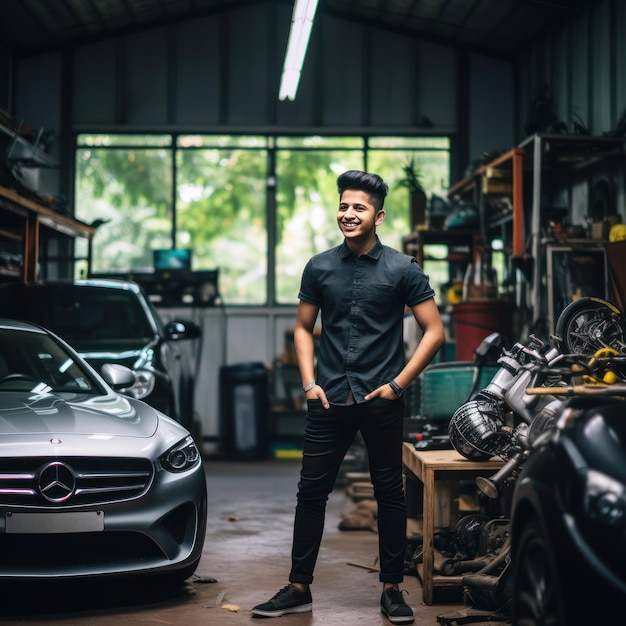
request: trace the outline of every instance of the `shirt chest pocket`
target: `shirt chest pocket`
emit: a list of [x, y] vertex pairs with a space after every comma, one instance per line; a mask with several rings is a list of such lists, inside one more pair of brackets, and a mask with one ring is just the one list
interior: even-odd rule
[[386, 318], [400, 306], [402, 306], [398, 293], [395, 286], [390, 284], [372, 284], [367, 286], [365, 300], [363, 304], [363, 309], [366, 315], [374, 319], [382, 319]]

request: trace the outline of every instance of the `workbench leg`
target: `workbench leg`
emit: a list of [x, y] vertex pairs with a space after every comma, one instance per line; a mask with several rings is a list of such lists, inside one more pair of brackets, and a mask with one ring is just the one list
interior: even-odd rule
[[422, 577], [423, 587], [423, 599], [425, 604], [432, 605], [433, 601], [433, 581], [434, 559], [434, 528], [435, 506], [435, 490], [434, 471], [425, 468], [423, 478], [423, 573]]

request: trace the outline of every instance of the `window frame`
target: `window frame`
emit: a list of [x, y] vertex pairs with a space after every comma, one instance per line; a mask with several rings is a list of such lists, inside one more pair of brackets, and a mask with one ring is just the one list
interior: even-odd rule
[[[389, 152], [402, 154], [405, 163], [412, 154], [419, 153], [424, 159], [429, 151], [444, 154], [447, 161], [446, 171], [436, 192], [445, 193], [450, 179], [453, 139], [444, 133], [436, 135], [365, 135], [349, 133], [341, 134], [280, 134], [264, 135], [252, 133], [230, 135], [192, 132], [150, 133], [122, 132], [106, 133], [100, 132], [90, 133], [82, 132], [75, 137], [75, 154], [77, 160], [81, 150], [86, 148], [109, 149], [155, 149], [171, 151], [170, 161], [171, 167], [171, 228], [170, 239], [174, 248], [178, 239], [178, 152], [186, 150], [208, 150], [218, 148], [234, 148], [246, 150], [265, 150], [267, 155], [265, 210], [265, 219], [267, 250], [267, 269], [264, 297], [258, 302], [229, 302], [228, 297], [223, 298], [224, 305], [242, 307], [271, 307], [294, 306], [297, 302], [297, 293], [293, 293], [293, 302], [287, 302], [277, 292], [277, 283], [281, 282], [277, 274], [277, 250], [283, 233], [278, 232], [279, 225], [277, 199], [277, 155], [284, 151], [320, 151], [338, 150], [359, 153], [363, 169], [367, 171], [369, 162], [373, 160], [373, 155]], [[409, 202], [407, 196], [407, 225], [405, 234], [410, 234], [409, 217]], [[74, 194], [76, 199], [78, 186], [78, 167], [74, 179]], [[401, 248], [397, 241], [389, 241], [389, 246]], [[396, 231], [399, 223], [397, 219], [395, 225]], [[335, 212], [334, 204], [329, 209]], [[99, 245], [96, 236], [94, 245]], [[80, 220], [80, 209], [76, 214]], [[157, 138], [151, 144], [150, 138]], [[390, 239], [385, 235], [385, 243]]]

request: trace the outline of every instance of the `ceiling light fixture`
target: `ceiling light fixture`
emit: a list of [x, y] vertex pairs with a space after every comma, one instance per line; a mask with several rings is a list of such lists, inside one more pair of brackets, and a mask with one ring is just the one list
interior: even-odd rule
[[294, 8], [286, 55], [284, 63], [279, 94], [279, 100], [295, 100], [299, 82], [317, 6], [319, 0], [296, 0]]

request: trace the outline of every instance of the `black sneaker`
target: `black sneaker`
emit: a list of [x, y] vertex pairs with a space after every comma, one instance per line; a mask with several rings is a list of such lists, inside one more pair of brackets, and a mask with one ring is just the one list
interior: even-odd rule
[[302, 613], [312, 611], [312, 596], [309, 588], [303, 592], [300, 591], [291, 583], [284, 587], [268, 601], [254, 607], [251, 611], [252, 616], [273, 617], [277, 617], [291, 613]]
[[402, 592], [392, 587], [382, 592], [381, 600], [381, 611], [387, 618], [391, 622], [395, 624], [406, 624], [414, 622], [413, 610], [406, 604]]

